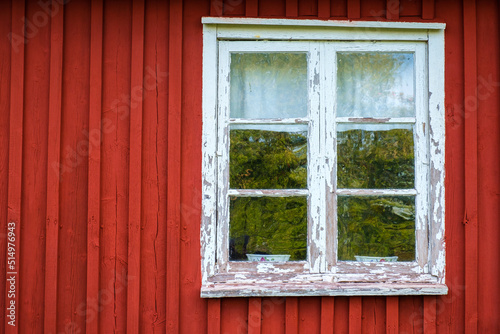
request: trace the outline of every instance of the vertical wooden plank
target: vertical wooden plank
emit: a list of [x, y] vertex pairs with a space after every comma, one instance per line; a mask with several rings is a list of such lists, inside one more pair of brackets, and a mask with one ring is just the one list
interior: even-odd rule
[[[0, 239], [0, 283], [0, 310], [7, 310], [5, 294], [6, 294], [6, 285], [7, 259], [7, 245], [8, 241], [6, 237], [8, 232], [6, 219], [8, 210], [8, 182], [9, 176], [8, 172], [9, 156], [9, 127], [10, 105], [10, 78], [12, 70], [11, 67], [11, 48], [15, 46], [11, 35], [10, 38], [6, 38], [0, 39], [0, 139], [0, 218], [0, 234], [4, 234]], [[5, 36], [9, 37], [9, 33], [12, 33], [12, 10], [10, 1], [0, 2], [0, 12], [3, 18], [0, 22], [0, 36]], [[4, 328], [7, 312], [0, 312], [0, 330]], [[19, 43], [23, 43], [22, 39]]]
[[332, 334], [334, 330], [334, 297], [322, 297], [321, 304], [321, 334]]
[[422, 18], [425, 19], [431, 20], [434, 19], [435, 6], [434, 1], [435, 0], [422, 0]]
[[[57, 286], [59, 230], [59, 194], [60, 178], [59, 169], [54, 170], [53, 166], [60, 166], [61, 126], [62, 98], [62, 73], [63, 51], [63, 6], [60, 7], [60, 12], [52, 17], [51, 24], [50, 67], [49, 100], [48, 153], [47, 184], [46, 240], [45, 269], [45, 294], [44, 317], [44, 328], [45, 332], [56, 332], [57, 298]], [[54, 7], [59, 5], [53, 4]]]
[[389, 20], [399, 20], [400, 5], [399, 0], [387, 0], [386, 5], [386, 18]]
[[[248, 330], [248, 322], [249, 306], [247, 298], [223, 298], [221, 301], [221, 320], [220, 329], [221, 333], [246, 333]], [[264, 313], [265, 309], [264, 303], [262, 303], [261, 312]], [[262, 327], [260, 332], [263, 332]]]
[[167, 332], [177, 333], [179, 329], [179, 304], [180, 240], [180, 227], [181, 161], [181, 113], [182, 91], [182, 50], [183, 4], [179, 1], [171, 1], [170, 6], [169, 29], [169, 53], [168, 124], [167, 165], [168, 163], [167, 184], [167, 263], [166, 305], [167, 323]]
[[285, 326], [286, 334], [298, 334], [298, 298], [296, 297], [287, 297], [286, 300], [285, 305], [286, 313]]
[[[165, 274], [166, 258], [166, 227], [167, 157], [167, 115], [165, 111], [167, 107], [168, 77], [167, 67], [168, 55], [168, 27], [169, 3], [161, 1], [146, 1], [145, 6], [144, 74], [143, 128], [142, 162], [141, 237], [140, 308], [140, 331], [146, 333], [166, 333], [165, 319], [166, 315], [166, 278]], [[198, 322], [192, 318], [194, 312], [189, 314], [192, 323]], [[200, 326], [206, 327], [206, 319]], [[206, 316], [206, 307], [202, 315]], [[207, 16], [208, 8], [204, 9]], [[204, 304], [200, 299], [199, 303]]]
[[210, 3], [210, 16], [222, 16], [223, 12], [223, 1], [221, 0], [211, 0]]
[[362, 297], [350, 297], [349, 300], [349, 334], [357, 334], [361, 333], [362, 327]]
[[377, 296], [367, 296], [362, 299], [362, 334], [369, 334], [386, 333], [386, 326], [384, 321], [383, 321], [386, 317], [386, 308], [385, 297]]
[[321, 329], [321, 297], [300, 297], [299, 300], [299, 317], [298, 330], [299, 334], [320, 333]]
[[329, 0], [318, 0], [318, 17], [322, 19], [325, 19], [330, 18], [331, 14], [331, 1]]
[[261, 311], [262, 313], [262, 323], [261, 334], [286, 334], [286, 298], [280, 297], [274, 297], [272, 298], [263, 298], [262, 301]]
[[[6, 302], [7, 310], [14, 302], [15, 326], [9, 325], [9, 321], [13, 320], [7, 316], [5, 322], [5, 334], [18, 333], [19, 323], [19, 318], [21, 314], [19, 294], [20, 292], [19, 279], [20, 263], [19, 264], [21, 240], [20, 238], [21, 230], [21, 206], [23, 131], [23, 123], [24, 105], [23, 101], [24, 89], [24, 43], [18, 43], [16, 46], [12, 45], [11, 54], [11, 68], [14, 69], [11, 73], [10, 80], [10, 103], [9, 136], [8, 198], [7, 221], [8, 227], [13, 226], [13, 230], [15, 234], [13, 242], [9, 241], [14, 250], [13, 256], [8, 256], [9, 248], [7, 254], [7, 259], [12, 258], [15, 263], [7, 265], [7, 278], [5, 283], [7, 292], [10, 290], [10, 282], [14, 282], [15, 290], [15, 296], [9, 299], [9, 293], [6, 293]], [[24, 1], [12, 1], [12, 35], [24, 39], [24, 22], [22, 19], [25, 15], [25, 5]]]
[[262, 319], [261, 306], [262, 298], [249, 298], [248, 313], [248, 334], [261, 334], [261, 321]]
[[334, 311], [335, 309], [334, 318], [334, 333], [348, 333], [349, 329], [349, 297], [335, 297], [334, 304]]
[[221, 312], [221, 300], [219, 299], [208, 299], [207, 304], [208, 302], [208, 325], [207, 323], [208, 328], [207, 333], [210, 334], [218, 334], [222, 331], [220, 331], [221, 327], [221, 316], [220, 318]]
[[130, 97], [137, 103], [132, 103], [130, 109], [130, 157], [129, 180], [128, 258], [128, 276], [137, 278], [128, 282], [127, 289], [127, 332], [132, 333], [139, 333], [140, 279], [140, 271], [141, 267], [140, 260], [141, 226], [141, 198], [142, 153], [143, 93], [144, 36], [144, 0], [133, 0], [132, 11], [132, 36], [131, 59], [131, 88]]
[[386, 334], [397, 334], [399, 329], [399, 297], [396, 296], [386, 297]]
[[348, 1], [347, 6], [347, 13], [348, 19], [357, 19], [361, 17], [361, 11], [360, 0], [346, 0]]
[[436, 325], [437, 307], [437, 303], [438, 297], [434, 296], [424, 296], [424, 306], [423, 304], [424, 312], [423, 316], [424, 318], [424, 334], [435, 334], [437, 331]]
[[478, 214], [477, 163], [478, 159], [477, 142], [477, 62], [476, 23], [476, 5], [475, 0], [464, 0], [463, 4], [464, 38], [464, 81], [465, 85], [464, 89], [465, 97], [464, 101], [465, 113], [465, 174], [465, 212], [464, 216], [465, 232], [465, 331], [467, 334], [476, 333], [478, 328], [477, 297], [478, 271]]
[[245, 7], [246, 5], [245, 15], [248, 17], [256, 17], [259, 15], [258, 10], [258, 1], [260, 0], [246, 0], [246, 2]]
[[286, 17], [297, 17], [298, 15], [298, 0], [286, 0]]
[[103, 30], [103, 4], [102, 0], [96, 0], [91, 3], [90, 71], [89, 122], [89, 140], [92, 148], [89, 152], [88, 191], [87, 260], [86, 322], [86, 333], [97, 333], [99, 315], [98, 311], [99, 285], [99, 253], [100, 241], [99, 237], [100, 227], [100, 183], [101, 156], [100, 152], [101, 148], [101, 130], [102, 90], [102, 52]]

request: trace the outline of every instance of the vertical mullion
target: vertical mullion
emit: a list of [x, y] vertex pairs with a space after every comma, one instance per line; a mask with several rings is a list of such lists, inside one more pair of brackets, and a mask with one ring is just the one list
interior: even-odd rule
[[324, 129], [323, 133], [322, 142], [324, 146], [325, 158], [325, 169], [324, 174], [325, 184], [326, 232], [326, 242], [327, 270], [330, 270], [336, 264], [337, 242], [337, 226], [336, 189], [336, 124], [335, 120], [336, 116], [336, 61], [337, 57], [334, 45], [330, 43], [326, 43], [322, 49], [322, 53], [321, 62], [323, 75], [320, 81], [322, 82], [321, 93], [321, 108], [323, 117], [322, 124]]
[[428, 108], [426, 96], [427, 88], [426, 60], [425, 53], [426, 46], [422, 44], [418, 44], [414, 54], [415, 78], [415, 113], [416, 118], [414, 130], [414, 142], [415, 187], [417, 194], [415, 200], [416, 222], [415, 220], [416, 240], [416, 260], [422, 269], [428, 261], [428, 237], [429, 193], [428, 189], [429, 179], [429, 170], [428, 141], [429, 124], [427, 115]]
[[228, 250], [229, 224], [229, 200], [228, 196], [229, 184], [229, 134], [230, 128], [229, 123], [230, 109], [230, 84], [229, 80], [230, 68], [230, 54], [227, 42], [219, 42], [219, 56], [218, 99], [219, 103], [217, 107], [217, 181], [218, 186], [217, 194], [218, 201], [217, 206], [218, 217], [217, 218], [217, 261], [219, 272], [224, 272], [229, 258]]
[[311, 272], [324, 272], [326, 268], [325, 255], [326, 242], [324, 192], [325, 194], [324, 177], [321, 175], [324, 168], [324, 157], [323, 146], [320, 139], [322, 136], [323, 127], [321, 123], [320, 109], [320, 80], [317, 80], [321, 74], [320, 63], [320, 47], [316, 44], [310, 44], [308, 64], [308, 81], [310, 82], [308, 95], [309, 97], [309, 129], [308, 133], [309, 159], [310, 163], [308, 167], [309, 207], [309, 215], [310, 221], [308, 225], [308, 237], [309, 243], [308, 260], [311, 265]]

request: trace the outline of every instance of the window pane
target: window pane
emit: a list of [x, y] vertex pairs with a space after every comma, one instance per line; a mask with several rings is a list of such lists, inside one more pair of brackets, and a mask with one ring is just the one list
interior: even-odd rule
[[415, 257], [415, 196], [338, 196], [338, 260], [356, 260], [356, 256], [386, 257], [397, 256], [397, 261], [413, 261]]
[[338, 152], [337, 161], [337, 180], [339, 188], [360, 188], [377, 189], [386, 188], [393, 189], [402, 188], [406, 189], [414, 188], [415, 175], [413, 125], [406, 124], [339, 124], [337, 130], [337, 148]]
[[306, 260], [307, 238], [307, 197], [230, 197], [230, 243], [229, 256], [230, 260], [248, 260], [247, 254], [290, 255], [289, 261]]
[[232, 125], [230, 132], [230, 187], [234, 189], [298, 189], [307, 187], [307, 125], [275, 125]]
[[410, 117], [415, 116], [414, 89], [414, 60], [413, 53], [350, 52], [339, 52], [337, 56], [338, 71], [337, 76], [337, 91], [338, 95], [337, 114], [342, 117]]
[[300, 54], [286, 53], [231, 53], [230, 84], [230, 117], [235, 118], [283, 118], [306, 117], [308, 104], [307, 91], [307, 56], [304, 52]]

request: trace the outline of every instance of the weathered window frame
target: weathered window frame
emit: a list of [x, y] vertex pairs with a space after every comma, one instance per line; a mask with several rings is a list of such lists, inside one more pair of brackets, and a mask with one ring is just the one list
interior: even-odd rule
[[[203, 78], [203, 186], [201, 238], [202, 276], [201, 297], [330, 295], [438, 295], [447, 293], [445, 282], [444, 199], [444, 23], [355, 22], [335, 21], [227, 18], [203, 18], [204, 29]], [[227, 206], [224, 199], [230, 190], [224, 189], [228, 157], [226, 128], [229, 123], [246, 122], [238, 119], [228, 119], [227, 92], [228, 57], [218, 56], [233, 50], [246, 50], [250, 41], [263, 41], [257, 44], [259, 51], [287, 50], [306, 51], [317, 56], [308, 57], [311, 65], [327, 47], [339, 50], [380, 50], [370, 45], [377, 41], [389, 51], [405, 50], [416, 52], [417, 117], [413, 119], [380, 119], [379, 122], [414, 122], [420, 142], [416, 143], [416, 193], [418, 193], [416, 231], [418, 251], [415, 262], [373, 263], [336, 261], [336, 229], [328, 203], [334, 201], [335, 193], [350, 192], [358, 190], [336, 189], [335, 179], [328, 180], [328, 175], [312, 180], [310, 175], [308, 182], [316, 191], [314, 197], [308, 192], [310, 208], [317, 207], [318, 216], [308, 219], [314, 221], [314, 226], [308, 225], [309, 243], [314, 237], [314, 249], [309, 248], [307, 261], [283, 263], [228, 262], [227, 250]], [[322, 130], [309, 126], [319, 136], [335, 138], [335, 123], [363, 122], [359, 119], [328, 118], [323, 110], [334, 107], [324, 94], [320, 94], [315, 87], [309, 88], [311, 112], [308, 118], [295, 120], [277, 120], [273, 123], [303, 123], [322, 122]], [[324, 158], [333, 154], [326, 146], [310, 153], [309, 168], [332, 169], [336, 162]], [[319, 86], [334, 88], [332, 75], [321, 75], [331, 70], [322, 63], [313, 66], [316, 72], [308, 74], [310, 79], [316, 75], [320, 77]], [[363, 190], [371, 195], [385, 192], [377, 190]]]

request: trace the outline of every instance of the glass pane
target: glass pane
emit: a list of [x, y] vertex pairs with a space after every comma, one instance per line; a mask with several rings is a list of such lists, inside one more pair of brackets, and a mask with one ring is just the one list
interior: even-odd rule
[[298, 189], [307, 187], [307, 125], [275, 125], [232, 125], [230, 131], [230, 187], [234, 189]]
[[304, 52], [299, 54], [287, 53], [231, 53], [230, 82], [230, 117], [235, 118], [283, 118], [306, 117], [308, 104], [307, 83], [307, 56]]
[[414, 60], [413, 53], [349, 52], [342, 52], [337, 54], [338, 71], [337, 76], [337, 92], [338, 96], [337, 113], [339, 117], [410, 117], [415, 116], [414, 89]]
[[337, 161], [337, 180], [339, 188], [362, 188], [377, 189], [386, 188], [393, 189], [402, 188], [406, 189], [414, 188], [415, 175], [413, 125], [407, 124], [339, 124], [337, 130], [337, 148], [338, 152]]
[[413, 261], [415, 257], [415, 196], [338, 196], [338, 260], [357, 260], [368, 260], [360, 258], [361, 256], [376, 257], [374, 261], [390, 261], [395, 259], [380, 257], [390, 257], [397, 256], [397, 261]]
[[268, 257], [263, 255], [289, 255], [288, 261], [306, 260], [307, 238], [307, 197], [230, 197], [230, 205], [229, 258], [233, 261], [250, 259], [247, 254], [262, 255], [256, 260], [279, 260], [279, 257]]

